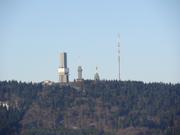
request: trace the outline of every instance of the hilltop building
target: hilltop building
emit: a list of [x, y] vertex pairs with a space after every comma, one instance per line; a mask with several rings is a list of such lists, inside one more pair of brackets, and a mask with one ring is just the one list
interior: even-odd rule
[[81, 66], [78, 66], [77, 72], [78, 70], [77, 74], [78, 72], [77, 76], [78, 74], [78, 78], [76, 79], [74, 84], [75, 84], [76, 89], [81, 90], [85, 89], [84, 88], [84, 79], [82, 77], [82, 71], [83, 71]]
[[94, 80], [97, 81], [101, 80], [100, 79], [99, 75], [97, 70], [99, 69], [96, 67], [96, 72], [94, 76]]
[[45, 80], [41, 83], [44, 85], [48, 85], [49, 86], [53, 84], [54, 82], [49, 80]]
[[78, 71], [77, 69], [78, 73], [78, 76], [77, 81], [82, 81], [83, 80], [82, 75], [82, 71], [83, 71], [81, 66], [78, 66]]
[[66, 52], [62, 52], [61, 54], [60, 52], [60, 67], [58, 68], [59, 78], [60, 83], [68, 83], [69, 81], [69, 68], [67, 66], [67, 53]]
[[8, 110], [9, 110], [9, 106], [8, 102], [6, 102], [0, 101], [0, 106], [4, 107]]

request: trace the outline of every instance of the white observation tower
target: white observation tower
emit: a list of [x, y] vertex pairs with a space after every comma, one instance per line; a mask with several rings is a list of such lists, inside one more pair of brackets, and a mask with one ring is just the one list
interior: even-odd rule
[[60, 83], [68, 83], [69, 81], [69, 68], [67, 66], [67, 53], [66, 52], [62, 52], [61, 54], [60, 52], [60, 67], [58, 68], [59, 78]]

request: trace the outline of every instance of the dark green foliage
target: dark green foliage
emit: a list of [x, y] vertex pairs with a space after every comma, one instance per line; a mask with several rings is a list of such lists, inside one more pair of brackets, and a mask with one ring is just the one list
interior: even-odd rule
[[69, 86], [60, 86], [59, 84], [47, 85], [43, 85], [40, 83], [35, 84], [29, 83], [25, 83], [14, 81], [5, 82], [0, 82], [0, 102], [8, 102], [10, 109], [8, 110], [4, 107], [0, 106], [0, 134], [7, 135], [14, 135], [18, 134], [27, 135], [60, 135], [58, 134], [67, 135], [92, 135], [135, 134], [159, 135], [163, 134], [168, 135], [179, 134], [180, 124], [180, 84], [149, 83], [146, 83], [134, 81], [100, 81], [96, 82], [89, 80], [83, 81], [83, 90], [76, 89], [75, 82]]

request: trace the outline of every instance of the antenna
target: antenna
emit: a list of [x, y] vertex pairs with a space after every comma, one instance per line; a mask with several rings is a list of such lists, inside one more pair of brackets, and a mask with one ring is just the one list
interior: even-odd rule
[[119, 82], [121, 80], [120, 75], [120, 34], [118, 34], [118, 71], [119, 75], [118, 73], [119, 78]]
[[98, 67], [96, 65], [96, 74], [98, 71]]

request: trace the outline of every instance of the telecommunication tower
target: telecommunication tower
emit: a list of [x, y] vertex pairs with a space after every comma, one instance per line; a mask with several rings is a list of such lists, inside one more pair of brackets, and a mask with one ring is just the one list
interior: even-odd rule
[[118, 72], [119, 82], [121, 80], [120, 75], [120, 34], [118, 34], [118, 42], [117, 40], [118, 44], [117, 42], [118, 46]]

